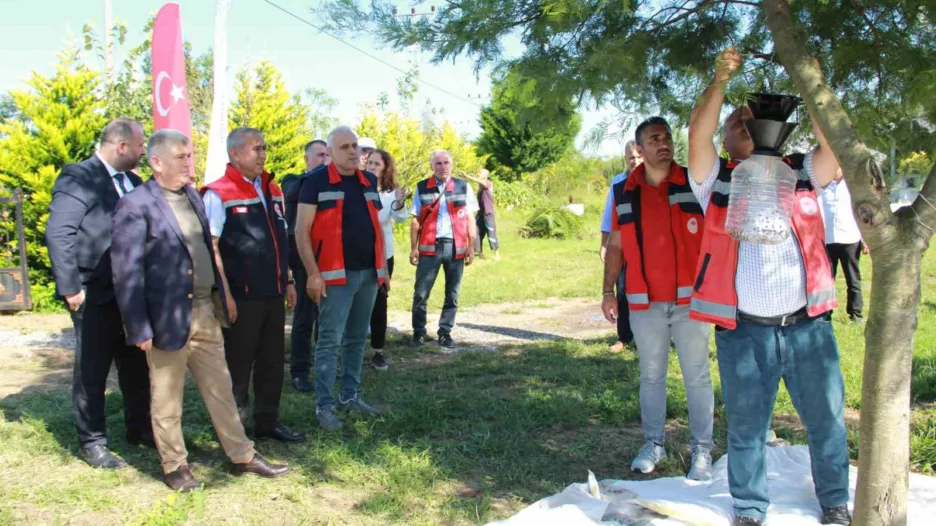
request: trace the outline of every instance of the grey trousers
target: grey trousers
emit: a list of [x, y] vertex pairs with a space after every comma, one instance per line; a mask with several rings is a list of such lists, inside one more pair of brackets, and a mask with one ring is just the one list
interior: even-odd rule
[[686, 390], [692, 446], [712, 447], [714, 397], [709, 367], [709, 325], [689, 320], [689, 306], [672, 303], [651, 303], [649, 310], [630, 311], [630, 321], [639, 356], [641, 420], [645, 439], [663, 446], [666, 411], [666, 381], [671, 337], [675, 343]]

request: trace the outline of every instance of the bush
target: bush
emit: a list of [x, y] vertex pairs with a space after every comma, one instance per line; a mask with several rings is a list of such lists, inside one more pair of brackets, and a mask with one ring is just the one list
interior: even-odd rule
[[566, 239], [574, 237], [580, 238], [583, 230], [583, 219], [567, 210], [559, 207], [555, 203], [543, 202], [533, 207], [524, 225], [519, 232], [523, 237], [534, 238], [543, 238]]

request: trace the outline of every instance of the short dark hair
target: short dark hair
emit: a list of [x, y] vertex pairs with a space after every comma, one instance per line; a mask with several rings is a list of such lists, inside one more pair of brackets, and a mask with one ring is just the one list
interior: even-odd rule
[[667, 121], [662, 117], [658, 116], [654, 116], [647, 119], [638, 125], [635, 134], [635, 142], [643, 147], [642, 135], [646, 128], [655, 125], [662, 125], [666, 127], [668, 131], [673, 132]]
[[305, 145], [303, 149], [304, 153], [308, 153], [310, 149], [311, 149], [313, 145], [319, 144], [325, 147], [327, 147], [327, 142], [321, 139], [316, 139], [309, 142]]

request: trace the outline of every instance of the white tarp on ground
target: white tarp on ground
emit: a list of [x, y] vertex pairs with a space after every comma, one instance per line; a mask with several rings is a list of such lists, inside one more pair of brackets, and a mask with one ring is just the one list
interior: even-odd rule
[[[727, 482], [727, 456], [715, 462], [713, 480], [705, 483], [690, 481], [682, 476], [645, 481], [609, 480], [570, 485], [562, 493], [540, 500], [509, 519], [491, 524], [498, 526], [569, 526], [607, 524], [669, 526], [682, 525], [705, 526], [730, 526], [733, 519], [732, 503]], [[767, 447], [768, 484], [771, 501], [766, 526], [810, 526], [819, 524], [820, 508], [815, 496], [810, 469], [809, 452], [806, 446]], [[936, 478], [911, 473], [908, 521], [909, 526], [930, 526], [936, 514]], [[857, 468], [852, 467], [850, 474], [850, 510], [853, 505]]]

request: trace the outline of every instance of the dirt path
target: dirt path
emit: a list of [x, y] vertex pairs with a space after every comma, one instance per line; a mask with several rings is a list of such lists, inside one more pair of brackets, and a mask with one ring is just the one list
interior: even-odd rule
[[[550, 299], [534, 302], [484, 305], [460, 309], [457, 325], [453, 335], [460, 345], [453, 352], [473, 350], [493, 350], [503, 345], [532, 343], [536, 341], [569, 338], [582, 340], [610, 336], [612, 328], [603, 318], [595, 301], [576, 299], [568, 300]], [[26, 314], [11, 316], [0, 316], [0, 398], [26, 390], [60, 388], [70, 385], [74, 343], [74, 334], [68, 314]], [[392, 311], [389, 316], [390, 332], [407, 337], [411, 334], [410, 313], [401, 311]], [[434, 336], [439, 312], [430, 312], [429, 334]]]

